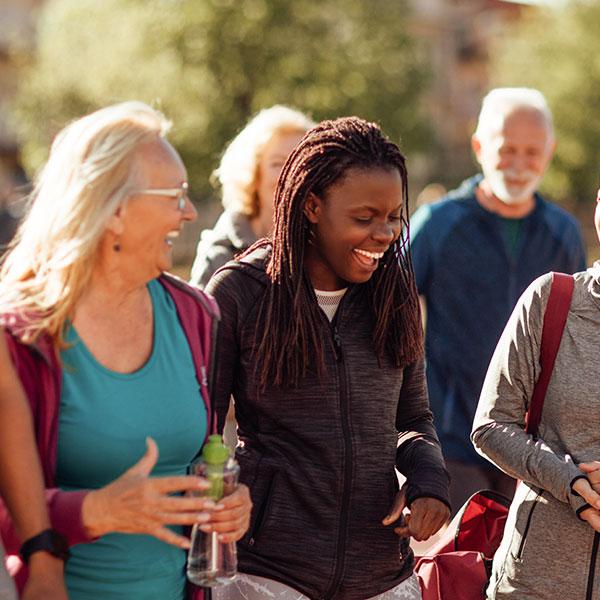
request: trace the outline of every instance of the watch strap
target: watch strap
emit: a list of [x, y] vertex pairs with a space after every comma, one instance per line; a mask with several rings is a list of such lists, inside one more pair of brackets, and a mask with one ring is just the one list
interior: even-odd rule
[[67, 541], [65, 537], [53, 529], [47, 529], [30, 538], [24, 542], [20, 549], [20, 556], [27, 565], [31, 555], [39, 551], [45, 551], [62, 560], [66, 561], [70, 555]]

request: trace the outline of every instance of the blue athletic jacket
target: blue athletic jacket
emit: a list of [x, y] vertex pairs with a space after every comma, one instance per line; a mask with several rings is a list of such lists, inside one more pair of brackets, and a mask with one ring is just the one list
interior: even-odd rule
[[419, 293], [425, 298], [427, 307], [426, 338], [427, 375], [431, 406], [445, 458], [477, 463], [483, 460], [474, 451], [469, 439], [473, 419], [487, 367], [504, 326], [522, 292], [537, 277], [551, 270], [572, 273], [586, 268], [585, 252], [579, 225], [570, 214], [536, 194], [536, 207], [523, 221], [515, 256], [507, 251], [503, 233], [503, 219], [483, 208], [475, 199], [475, 190], [483, 176], [478, 175], [463, 182], [461, 186], [436, 203], [421, 207], [414, 215], [410, 224], [412, 256]]

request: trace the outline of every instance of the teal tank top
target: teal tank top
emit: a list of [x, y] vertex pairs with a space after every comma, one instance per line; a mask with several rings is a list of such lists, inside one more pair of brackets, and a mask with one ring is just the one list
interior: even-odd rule
[[[186, 475], [188, 466], [202, 447], [207, 427], [206, 410], [196, 376], [191, 352], [172, 299], [160, 283], [154, 279], [147, 285], [152, 301], [154, 321], [153, 348], [148, 361], [136, 372], [125, 374], [110, 371], [97, 362], [71, 326], [67, 328], [66, 337], [69, 347], [61, 352], [63, 369], [57, 456], [57, 485], [64, 490], [95, 489], [108, 484], [139, 460], [145, 452], [145, 438], [150, 435], [158, 443], [159, 457], [151, 476]], [[72, 546], [65, 574], [70, 600], [180, 600], [184, 599], [186, 552], [150, 536], [114, 533], [106, 535], [94, 542]]]

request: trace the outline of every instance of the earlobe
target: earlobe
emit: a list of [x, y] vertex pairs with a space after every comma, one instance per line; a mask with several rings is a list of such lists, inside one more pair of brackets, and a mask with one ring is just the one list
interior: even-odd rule
[[321, 209], [321, 200], [313, 193], [309, 191], [305, 204], [303, 212], [310, 223], [314, 224], [318, 223]]

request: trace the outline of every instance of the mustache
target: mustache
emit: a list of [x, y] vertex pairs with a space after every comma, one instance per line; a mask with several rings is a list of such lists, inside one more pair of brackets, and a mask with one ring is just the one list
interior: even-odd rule
[[505, 179], [515, 179], [521, 181], [531, 181], [537, 178], [539, 174], [536, 172], [528, 169], [518, 170], [510, 168], [509, 169], [499, 170], [498, 172], [502, 174]]

